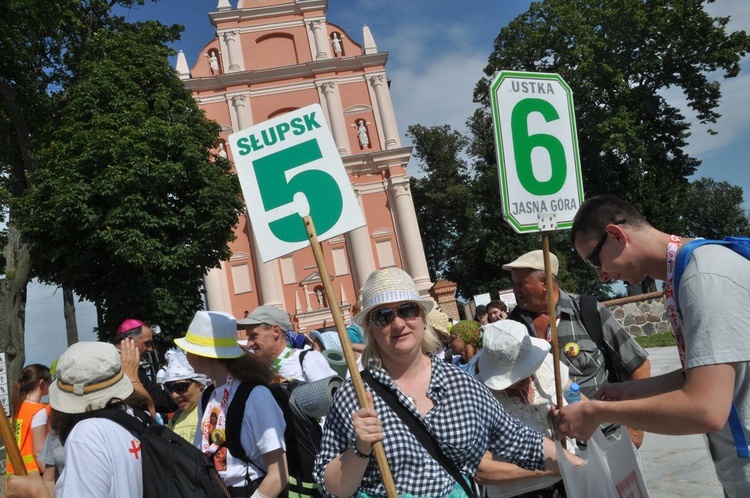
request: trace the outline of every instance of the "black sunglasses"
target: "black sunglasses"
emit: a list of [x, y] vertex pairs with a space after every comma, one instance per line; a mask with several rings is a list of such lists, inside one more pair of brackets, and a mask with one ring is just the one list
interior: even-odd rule
[[380, 328], [383, 328], [389, 325], [394, 320], [396, 313], [404, 320], [411, 320], [417, 318], [420, 314], [420, 306], [414, 302], [407, 302], [396, 307], [394, 313], [394, 309], [389, 307], [377, 309], [370, 314], [370, 319], [374, 325]]
[[180, 394], [186, 393], [192, 384], [193, 381], [189, 380], [188, 381], [178, 382], [173, 383], [169, 384], [165, 384], [165, 388], [170, 392]]
[[[597, 270], [601, 270], [602, 268], [600, 257], [600, 253], [608, 237], [608, 233], [605, 227], [605, 230], [597, 244], [593, 250], [590, 254], [585, 260], [588, 265]], [[625, 223], [626, 219], [622, 219], [610, 224], [619, 225]]]

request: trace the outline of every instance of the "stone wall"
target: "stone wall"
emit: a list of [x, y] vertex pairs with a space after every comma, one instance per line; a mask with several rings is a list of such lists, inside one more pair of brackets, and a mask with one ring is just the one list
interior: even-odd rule
[[663, 291], [627, 297], [603, 302], [628, 332], [634, 337], [670, 332], [669, 324], [665, 309]]

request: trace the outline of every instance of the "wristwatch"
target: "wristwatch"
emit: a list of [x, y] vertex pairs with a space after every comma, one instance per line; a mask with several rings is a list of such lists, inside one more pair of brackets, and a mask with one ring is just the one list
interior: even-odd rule
[[358, 449], [356, 443], [356, 439], [355, 442], [352, 447], [352, 450], [355, 455], [360, 458], [364, 459], [368, 459], [373, 455], [372, 451], [368, 454], [366, 454], [362, 452]]

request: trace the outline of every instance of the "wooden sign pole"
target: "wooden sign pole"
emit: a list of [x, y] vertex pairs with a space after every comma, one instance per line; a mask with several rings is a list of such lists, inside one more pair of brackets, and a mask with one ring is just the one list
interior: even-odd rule
[[[361, 407], [370, 407], [366, 395], [366, 391], [358, 369], [346, 328], [341, 310], [336, 301], [333, 289], [320, 244], [317, 237], [311, 216], [305, 216], [303, 219], [320, 275], [323, 283], [324, 289], [342, 347], [347, 366]], [[398, 496], [390, 469], [387, 461], [382, 442], [376, 442], [373, 446], [374, 455], [381, 474], [388, 498], [397, 498]]]
[[27, 473], [25, 465], [11, 428], [9, 420], [4, 409], [0, 406], [0, 436], [5, 446], [7, 455], [15, 475], [23, 476], [27, 475]]
[[550, 260], [549, 237], [548, 232], [542, 232], [543, 249], [543, 253], [547, 294], [547, 301], [550, 319], [551, 343], [551, 347], [553, 358], [556, 393], [556, 399], [557, 407], [561, 408], [563, 404], [562, 388], [560, 368], [560, 355], [557, 326], [556, 311], [556, 303], [554, 298], [552, 281], [552, 274]]

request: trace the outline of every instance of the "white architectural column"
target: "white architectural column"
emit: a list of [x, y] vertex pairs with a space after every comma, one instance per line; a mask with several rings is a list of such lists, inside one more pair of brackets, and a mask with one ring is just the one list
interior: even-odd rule
[[204, 282], [206, 293], [207, 310], [212, 311], [219, 311], [231, 313], [231, 300], [229, 294], [228, 284], [224, 264], [219, 267], [211, 269], [204, 278]]
[[280, 308], [284, 307], [281, 282], [276, 268], [277, 260], [272, 260], [268, 262], [263, 262], [257, 242], [254, 236], [251, 236], [252, 240], [253, 264], [256, 276], [258, 280], [257, 287], [260, 294], [260, 300], [261, 305], [265, 305], [274, 306]]
[[238, 57], [236, 43], [239, 32], [237, 31], [228, 31], [223, 34], [225, 45], [226, 43], [227, 48], [229, 63], [228, 71], [232, 71], [239, 70], [240, 66], [238, 62]]
[[328, 51], [328, 46], [329, 40], [325, 28], [325, 23], [321, 20], [310, 21], [309, 25], [312, 30], [315, 44], [316, 60], [326, 59], [329, 58]]
[[383, 132], [385, 139], [385, 149], [391, 149], [399, 147], [399, 142], [397, 126], [386, 78], [384, 75], [370, 77], [370, 82], [375, 92], [378, 106], [379, 114], [383, 128]]
[[393, 185], [391, 192], [394, 200], [394, 213], [400, 233], [401, 246], [404, 252], [402, 256], [407, 266], [407, 270], [413, 278], [421, 295], [427, 295], [431, 286], [428, 268], [419, 230], [416, 213], [413, 202], [408, 181]]
[[326, 105], [330, 122], [332, 133], [339, 152], [342, 156], [348, 154], [348, 136], [346, 132], [346, 126], [344, 120], [343, 109], [337, 89], [337, 84], [334, 82], [325, 82], [320, 85]]
[[252, 125], [252, 121], [250, 117], [249, 109], [247, 109], [248, 95], [236, 95], [231, 98], [232, 105], [234, 108], [236, 118], [238, 126], [238, 130], [242, 130]]
[[[364, 226], [345, 233], [349, 255], [351, 259], [353, 277], [357, 292], [357, 300], [369, 275], [376, 269], [368, 227]], [[361, 195], [359, 191], [356, 189], [354, 190], [363, 213]]]

